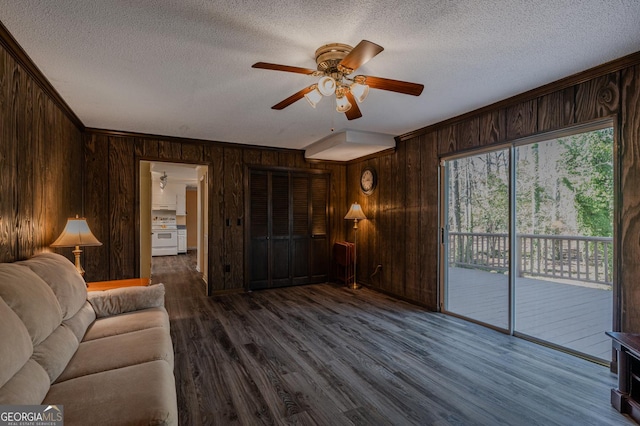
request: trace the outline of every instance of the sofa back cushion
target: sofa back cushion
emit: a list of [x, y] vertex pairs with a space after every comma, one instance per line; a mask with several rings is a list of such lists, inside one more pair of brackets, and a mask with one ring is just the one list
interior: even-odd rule
[[33, 349], [31, 335], [22, 321], [14, 311], [0, 297], [0, 405], [40, 404], [44, 398], [50, 387], [50, 378], [43, 367], [32, 358]]
[[86, 283], [73, 264], [65, 257], [55, 253], [41, 253], [25, 261], [17, 263], [27, 267], [33, 271], [43, 280], [47, 283], [54, 293], [59, 302], [64, 320], [71, 318], [81, 309], [86, 302], [87, 296]]
[[62, 322], [62, 312], [56, 296], [51, 289], [37, 274], [23, 265], [2, 263], [0, 267], [0, 296], [19, 318], [28, 331], [33, 345], [37, 345], [46, 339]]
[[30, 336], [28, 331], [20, 319], [6, 303], [0, 297], [0, 343], [0, 378], [0, 388], [22, 368], [32, 355], [33, 348]]

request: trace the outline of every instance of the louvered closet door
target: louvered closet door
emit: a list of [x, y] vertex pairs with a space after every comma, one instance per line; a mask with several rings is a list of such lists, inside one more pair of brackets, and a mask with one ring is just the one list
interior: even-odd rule
[[316, 174], [299, 172], [252, 170], [250, 174], [249, 191], [250, 199], [247, 204], [251, 211], [247, 213], [251, 223], [249, 227], [250, 233], [248, 240], [250, 246], [247, 251], [247, 276], [249, 289], [261, 289], [322, 282], [327, 281], [329, 264], [327, 231], [328, 227], [328, 174]]
[[268, 288], [269, 284], [269, 214], [269, 175], [265, 172], [257, 172], [255, 171], [250, 174], [250, 212], [249, 216], [250, 220], [249, 232], [250, 232], [248, 255], [248, 272], [250, 287], [252, 289]]
[[310, 268], [309, 275], [309, 282], [317, 283], [320, 282], [326, 282], [328, 278], [328, 271], [330, 262], [329, 251], [328, 226], [328, 178], [325, 174], [318, 176], [312, 176], [310, 180], [311, 200], [311, 230], [310, 228], [311, 241], [309, 261]]
[[291, 285], [290, 275], [290, 222], [289, 213], [290, 207], [289, 178], [288, 174], [283, 175], [277, 174], [271, 174], [271, 245], [270, 249], [271, 261], [271, 282], [269, 287], [281, 287]]

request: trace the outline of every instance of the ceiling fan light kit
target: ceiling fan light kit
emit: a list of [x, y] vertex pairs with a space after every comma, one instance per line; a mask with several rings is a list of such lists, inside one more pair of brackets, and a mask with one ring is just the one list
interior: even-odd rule
[[298, 73], [320, 77], [318, 83], [301, 90], [272, 107], [279, 110], [285, 108], [303, 97], [307, 100], [314, 109], [323, 96], [336, 96], [336, 110], [346, 114], [348, 120], [359, 119], [362, 115], [355, 101], [362, 103], [367, 96], [370, 88], [390, 91], [417, 96], [421, 94], [424, 86], [420, 84], [363, 75], [350, 76], [355, 70], [384, 50], [381, 46], [363, 39], [355, 48], [345, 44], [337, 43], [326, 44], [316, 50], [316, 58], [317, 70], [260, 62], [256, 63], [251, 67], [256, 68]]
[[318, 83], [318, 89], [323, 96], [330, 96], [334, 94], [336, 90], [336, 81], [332, 77], [328, 76], [323, 76], [325, 77], [321, 77]]
[[319, 91], [317, 86], [316, 86], [308, 93], [304, 95], [304, 96], [311, 106], [314, 108], [316, 107], [317, 103], [321, 101], [323, 97], [322, 93]]

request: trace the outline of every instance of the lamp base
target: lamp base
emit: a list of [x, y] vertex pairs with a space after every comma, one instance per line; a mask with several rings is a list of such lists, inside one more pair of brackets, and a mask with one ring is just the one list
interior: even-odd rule
[[80, 258], [82, 251], [79, 246], [75, 246], [75, 249], [71, 252], [74, 254], [75, 258], [75, 266], [78, 271], [83, 278], [85, 274], [85, 271], [82, 266], [81, 263]]
[[348, 288], [355, 290], [360, 289], [362, 286], [359, 284], [355, 282], [348, 284]]

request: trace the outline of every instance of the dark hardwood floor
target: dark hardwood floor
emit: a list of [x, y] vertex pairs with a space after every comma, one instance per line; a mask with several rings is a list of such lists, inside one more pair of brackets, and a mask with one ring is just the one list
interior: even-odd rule
[[170, 315], [175, 354], [175, 372], [181, 425], [245, 425], [268, 424], [335, 425], [610, 425], [634, 423], [610, 407], [610, 390], [617, 378], [605, 367], [449, 316], [430, 312], [367, 289], [355, 290], [328, 284], [268, 290], [211, 298], [205, 297], [204, 286], [195, 271], [195, 258], [192, 254], [154, 258], [152, 271], [154, 283], [164, 282], [167, 288], [166, 305]]

